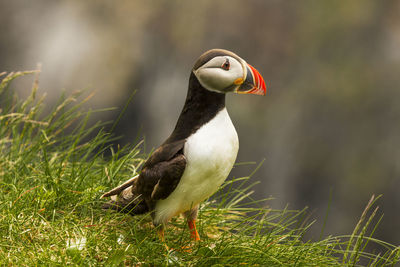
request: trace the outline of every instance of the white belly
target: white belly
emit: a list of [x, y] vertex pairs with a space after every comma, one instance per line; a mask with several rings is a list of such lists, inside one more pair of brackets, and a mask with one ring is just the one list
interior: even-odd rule
[[210, 121], [204, 125], [194, 134], [188, 138], [184, 148], [184, 152], [187, 162], [186, 168], [177, 187], [166, 199], [158, 201], [155, 208], [155, 223], [164, 223], [174, 216], [190, 209], [213, 194], [225, 180], [230, 172], [236, 159], [239, 146], [238, 137], [235, 129], [228, 115], [226, 108], [224, 108]]

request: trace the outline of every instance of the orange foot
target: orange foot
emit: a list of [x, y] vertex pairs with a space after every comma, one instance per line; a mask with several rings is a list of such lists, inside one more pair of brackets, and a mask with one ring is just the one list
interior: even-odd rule
[[[196, 226], [194, 218], [193, 220], [188, 220], [188, 224], [190, 231], [190, 236], [192, 240], [196, 242], [200, 240], [200, 237], [197, 231]], [[187, 245], [189, 246], [182, 246], [180, 250], [181, 252], [185, 252], [188, 253], [192, 252], [192, 245]]]
[[191, 238], [195, 241], [199, 241], [200, 239], [200, 237], [198, 233], [196, 228], [195, 219], [191, 220], [188, 220], [188, 225], [191, 232]]
[[168, 246], [165, 241], [164, 230], [165, 229], [162, 228], [158, 229], [158, 234], [159, 238], [165, 247], [168, 252], [170, 250]]

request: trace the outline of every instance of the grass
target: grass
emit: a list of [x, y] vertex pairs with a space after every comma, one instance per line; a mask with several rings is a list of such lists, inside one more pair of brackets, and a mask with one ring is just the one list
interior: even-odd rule
[[[32, 72], [1, 73], [0, 96], [0, 265], [10, 266], [65, 265], [90, 266], [122, 266], [126, 265], [145, 266], [241, 266], [395, 266], [399, 261], [399, 247], [372, 238], [377, 225], [372, 223], [377, 213], [376, 198], [372, 196], [353, 233], [347, 236], [329, 237], [316, 241], [304, 241], [302, 237], [309, 227], [306, 211], [285, 210], [274, 210], [266, 207], [267, 200], [257, 202], [251, 198], [250, 176], [228, 180], [217, 194], [201, 206], [198, 224], [201, 242], [192, 245], [191, 253], [178, 249], [188, 245], [189, 232], [182, 217], [175, 217], [166, 229], [166, 243], [175, 250], [167, 251], [159, 240], [148, 215], [135, 217], [101, 210], [99, 196], [105, 191], [138, 172], [147, 155], [141, 152], [140, 143], [119, 148], [114, 150], [111, 145], [116, 138], [104, 131], [105, 123], [100, 122], [88, 127], [89, 116], [95, 111], [85, 111], [82, 106], [89, 98], [80, 93], [61, 97], [59, 102], [49, 112], [43, 113], [43, 99], [36, 96], [38, 85], [38, 72]], [[11, 86], [14, 79], [27, 74], [35, 75], [31, 96], [20, 100], [13, 91]], [[380, 246], [382, 253], [367, 252], [366, 247], [371, 243]]]

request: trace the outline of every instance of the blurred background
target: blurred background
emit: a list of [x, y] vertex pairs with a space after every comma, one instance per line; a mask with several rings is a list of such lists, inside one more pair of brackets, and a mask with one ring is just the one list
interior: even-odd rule
[[[124, 135], [119, 144], [133, 143], [137, 136], [145, 137], [147, 151], [163, 142], [172, 130], [183, 105], [191, 68], [199, 55], [210, 48], [224, 48], [235, 52], [259, 70], [269, 85], [267, 97], [228, 95], [227, 106], [238, 132], [241, 144], [237, 162], [265, 161], [252, 179], [261, 181], [255, 192], [255, 198], [275, 197], [268, 204], [275, 208], [303, 209], [307, 205], [316, 221], [310, 232], [310, 238], [318, 239], [331, 194], [331, 205], [325, 230], [326, 235], [350, 234], [371, 194], [384, 194], [378, 205], [384, 217], [376, 234], [377, 238], [399, 245], [400, 233], [400, 89], [400, 1], [320, 1], [236, 0], [174, 1], [170, 0], [148, 1], [84, 1], [18, 0], [0, 2], [0, 71], [32, 70], [41, 62], [40, 93], [46, 93], [48, 105], [57, 100], [63, 90], [67, 92], [86, 88], [97, 93], [90, 102], [90, 108], [123, 107], [131, 92], [138, 91], [116, 131], [116, 135]], [[236, 166], [231, 176], [249, 175], [256, 165]], [[98, 115], [95, 119], [104, 121], [117, 119], [119, 110]], [[17, 86], [22, 97], [29, 93], [22, 81]]]

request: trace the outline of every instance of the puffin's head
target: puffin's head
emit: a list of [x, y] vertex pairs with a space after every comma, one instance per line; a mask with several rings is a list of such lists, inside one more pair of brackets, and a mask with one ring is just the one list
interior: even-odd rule
[[233, 92], [237, 93], [263, 95], [266, 95], [266, 86], [264, 80], [258, 71], [234, 53], [223, 49], [212, 49], [201, 55], [194, 65], [193, 72], [201, 85], [206, 89], [210, 91], [221, 93]]

